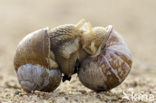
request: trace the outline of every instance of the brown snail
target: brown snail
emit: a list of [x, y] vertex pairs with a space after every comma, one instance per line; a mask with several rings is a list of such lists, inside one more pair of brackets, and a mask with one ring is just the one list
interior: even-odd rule
[[69, 76], [73, 74], [74, 72], [74, 68], [76, 60], [78, 56], [78, 54], [80, 35], [81, 31], [76, 28], [79, 28], [79, 23], [78, 25], [74, 25], [70, 24], [72, 25], [64, 25], [57, 27], [53, 29], [45, 28], [31, 33], [26, 36], [19, 44], [16, 50], [16, 53], [14, 58], [14, 62], [15, 70], [16, 70], [19, 82], [24, 90], [29, 91], [37, 90], [44, 91], [52, 91], [56, 88], [58, 87], [62, 78], [62, 73]]
[[[63, 80], [69, 80], [71, 75], [78, 72], [79, 77], [81, 82], [87, 87], [94, 90], [98, 91], [103, 90], [108, 90], [116, 86], [122, 82], [125, 78], [130, 70], [132, 62], [131, 63], [131, 58], [129, 50], [124, 42], [117, 33], [112, 30], [111, 26], [105, 27], [107, 28], [102, 27], [98, 27], [92, 28], [90, 23], [82, 21], [75, 25], [73, 24], [63, 25], [59, 26], [53, 29], [45, 28], [31, 33], [26, 36], [18, 45], [14, 59], [14, 63], [15, 69], [17, 73], [18, 79], [23, 89], [29, 92], [34, 90], [47, 91], [52, 91], [56, 89], [59, 85], [62, 78], [62, 74], [64, 74]], [[110, 69], [106, 62], [112, 63], [111, 66], [114, 67]], [[110, 61], [106, 61], [106, 59], [111, 58]], [[78, 66], [77, 63], [81, 63]], [[117, 68], [119, 65], [121, 68]], [[78, 70], [74, 69], [78, 67]], [[108, 75], [109, 79], [106, 77]], [[117, 47], [120, 45], [120, 48]], [[112, 54], [115, 53], [115, 55]], [[108, 82], [105, 81], [108, 80]]]
[[[112, 30], [112, 26], [109, 26], [105, 28], [101, 27], [96, 27], [91, 30], [91, 32], [85, 34], [85, 35], [89, 35], [89, 34], [96, 39], [92, 39], [87, 47], [90, 47], [88, 51], [87, 49], [88, 52], [91, 56], [86, 57], [85, 59], [81, 61], [81, 65], [79, 69], [78, 75], [81, 82], [87, 87], [93, 90], [98, 91], [107, 91], [117, 86], [123, 82], [123, 81], [127, 76], [131, 69], [132, 64], [132, 60], [130, 52], [126, 44], [121, 36], [113, 29]], [[95, 40], [98, 38], [98, 34], [102, 38], [102, 42], [99, 40]], [[98, 49], [96, 46], [96, 43], [98, 45]], [[98, 41], [99, 42], [101, 43], [98, 44]]]

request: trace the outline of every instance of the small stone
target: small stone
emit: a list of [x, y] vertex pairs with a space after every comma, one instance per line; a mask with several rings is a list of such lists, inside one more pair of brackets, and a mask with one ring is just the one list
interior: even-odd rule
[[100, 95], [96, 95], [96, 98], [101, 99], [101, 96]]
[[79, 90], [79, 92], [81, 92], [83, 94], [88, 93], [84, 90]]
[[75, 98], [74, 100], [77, 102], [78, 102], [78, 99]]
[[55, 99], [53, 97], [52, 99], [52, 103], [55, 103]]
[[23, 96], [25, 94], [19, 94], [19, 96]]
[[67, 100], [70, 98], [66, 97], [64, 98]]
[[17, 95], [20, 93], [19, 89], [18, 91], [17, 89], [14, 94]]

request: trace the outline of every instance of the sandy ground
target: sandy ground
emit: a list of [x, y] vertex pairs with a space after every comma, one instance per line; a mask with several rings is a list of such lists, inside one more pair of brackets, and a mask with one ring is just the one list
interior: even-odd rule
[[[156, 18], [156, 0], [65, 0], [46, 0], [42, 1], [36, 0], [0, 0], [0, 103], [24, 103], [33, 102], [40, 103], [38, 102], [44, 103], [48, 102], [53, 103], [62, 103], [75, 102], [84, 103], [88, 102], [93, 103], [106, 102], [110, 103], [115, 102], [117, 103], [122, 102], [128, 103], [126, 102], [152, 102], [156, 101], [156, 54]], [[36, 91], [32, 93], [27, 94], [21, 90], [17, 80], [16, 74], [14, 70], [13, 63], [13, 58], [17, 44], [26, 34], [41, 28], [48, 26], [52, 28], [61, 24], [72, 23], [78, 22], [82, 17], [89, 21], [95, 26], [105, 26], [111, 24], [117, 31], [121, 33], [128, 45], [132, 52], [133, 58], [133, 67], [127, 79], [119, 86], [115, 88], [108, 92], [97, 93], [88, 89], [81, 84], [78, 79], [76, 75], [74, 75], [71, 81], [63, 83], [53, 92], [49, 93]], [[125, 94], [124, 93], [128, 94], [129, 100], [123, 98]]]

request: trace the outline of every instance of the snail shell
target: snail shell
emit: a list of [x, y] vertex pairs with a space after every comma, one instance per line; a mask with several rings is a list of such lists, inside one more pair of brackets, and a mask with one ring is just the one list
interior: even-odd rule
[[52, 51], [50, 51], [50, 39], [49, 39], [47, 31], [48, 31], [48, 28], [44, 28], [29, 34], [20, 42], [16, 50], [16, 53], [14, 59], [14, 66], [17, 73], [18, 79], [23, 89], [29, 92], [33, 90], [49, 91], [53, 91], [60, 83], [61, 79], [61, 73], [59, 69], [58, 70], [58, 65], [55, 61], [54, 62], [55, 58]]
[[74, 72], [74, 68], [76, 61], [80, 56], [78, 51], [80, 42], [80, 35], [81, 31], [77, 29], [78, 28], [74, 25], [71, 24], [67, 25], [62, 25], [55, 28], [54, 29], [44, 28], [29, 34], [20, 42], [16, 50], [16, 53], [14, 58], [14, 62], [15, 70], [16, 70], [19, 82], [24, 90], [29, 91], [37, 90], [46, 91], [53, 91], [59, 85], [62, 78], [62, 72], [63, 74], [71, 76]]
[[[126, 44], [121, 36], [114, 30], [110, 27], [109, 26], [110, 30], [106, 35], [104, 40], [103, 38], [103, 43], [102, 43], [100, 48], [98, 52], [95, 54], [84, 59], [81, 63], [78, 74], [80, 81], [87, 87], [93, 90], [98, 91], [107, 91], [117, 86], [124, 81], [131, 69], [132, 64], [132, 60], [130, 52]], [[95, 33], [96, 35], [96, 31], [92, 31]], [[102, 33], [102, 28], [101, 31]]]

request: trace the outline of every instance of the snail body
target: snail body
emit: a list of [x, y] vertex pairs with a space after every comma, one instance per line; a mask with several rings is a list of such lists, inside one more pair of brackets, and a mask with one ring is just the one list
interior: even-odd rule
[[73, 24], [63, 25], [59, 26], [53, 29], [45, 28], [36, 31], [29, 34], [21, 41], [17, 47], [14, 59], [14, 66], [17, 73], [17, 76], [20, 84], [23, 89], [28, 92], [36, 90], [45, 91], [49, 92], [55, 90], [59, 85], [61, 81], [70, 80], [72, 74], [77, 73], [81, 82], [87, 87], [93, 90], [98, 91], [105, 91], [110, 89], [120, 84], [126, 77], [130, 71], [132, 62], [130, 52], [122, 38], [118, 33], [113, 30], [111, 26], [105, 27], [107, 28], [101, 27], [96, 27], [92, 28], [91, 24], [84, 21], [82, 21], [75, 25]]

